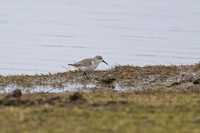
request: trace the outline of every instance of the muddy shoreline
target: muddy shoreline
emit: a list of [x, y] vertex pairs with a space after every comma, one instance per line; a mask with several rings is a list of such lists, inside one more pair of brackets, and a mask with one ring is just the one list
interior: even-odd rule
[[195, 91], [199, 92], [200, 88], [200, 63], [195, 65], [170, 66], [147, 66], [143, 67], [133, 66], [117, 66], [111, 69], [102, 71], [96, 71], [88, 72], [89, 80], [84, 79], [81, 71], [72, 71], [61, 73], [51, 74], [51, 73], [44, 75], [43, 74], [37, 75], [20, 75], [0, 76], [0, 89], [1, 93], [11, 92], [15, 89], [20, 89], [24, 93], [47, 92], [53, 92], [51, 93], [59, 92], [66, 92], [70, 91], [75, 92], [77, 91], [82, 92], [88, 91], [90, 92], [110, 90], [117, 91], [130, 91], [128, 90], [137, 91], [147, 89], [158, 89], [173, 90], [175, 89], [181, 91]]
[[[169, 132], [181, 132], [185, 133], [192, 132], [200, 132], [199, 124], [200, 120], [199, 109], [200, 111], [200, 64], [186, 66], [147, 66], [143, 67], [129, 66], [117, 66], [111, 69], [104, 71], [96, 71], [88, 73], [91, 80], [87, 80], [83, 79], [82, 72], [78, 71], [70, 71], [65, 73], [61, 73], [44, 75], [36, 75], [32, 76], [28, 75], [0, 76], [0, 86], [1, 90], [0, 99], [0, 116], [1, 124], [0, 132], [51, 132], [75, 132], [79, 133], [88, 132], [106, 133], [111, 132], [115, 133], [122, 132], [148, 132], [152, 133]], [[39, 87], [43, 88], [39, 91], [35, 91]], [[70, 86], [70, 84], [79, 84], [76, 86]], [[73, 87], [72, 90], [66, 88]], [[61, 93], [57, 93], [59, 89]]]

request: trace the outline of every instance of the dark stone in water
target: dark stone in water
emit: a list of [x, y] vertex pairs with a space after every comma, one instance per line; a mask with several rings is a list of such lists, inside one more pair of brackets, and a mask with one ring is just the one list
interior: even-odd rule
[[75, 93], [69, 97], [70, 101], [76, 101], [80, 99], [83, 99], [82, 95], [78, 92]]
[[200, 84], [200, 79], [197, 79], [193, 81], [193, 84]]
[[7, 94], [8, 95], [4, 98], [11, 98], [9, 97], [20, 98], [22, 95], [22, 93], [20, 89], [16, 89], [12, 92]]
[[182, 83], [180, 82], [173, 82], [171, 85], [171, 86], [180, 85]]
[[106, 73], [100, 78], [99, 79], [100, 82], [102, 83], [106, 83], [107, 84], [111, 83], [117, 79], [113, 77], [112, 73], [108, 72]]

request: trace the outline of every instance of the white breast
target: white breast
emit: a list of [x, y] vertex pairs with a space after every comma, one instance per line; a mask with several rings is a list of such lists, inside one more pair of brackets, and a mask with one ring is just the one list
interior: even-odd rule
[[100, 63], [93, 62], [92, 60], [92, 65], [86, 66], [81, 66], [77, 68], [80, 69], [83, 71], [90, 71], [96, 69], [99, 64]]

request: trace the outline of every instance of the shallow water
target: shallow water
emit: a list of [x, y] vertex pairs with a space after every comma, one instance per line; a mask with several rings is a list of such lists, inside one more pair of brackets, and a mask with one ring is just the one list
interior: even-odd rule
[[[47, 93], [55, 93], [70, 92], [74, 91], [89, 92], [91, 91], [93, 87], [96, 87], [96, 85], [92, 84], [89, 83], [89, 84], [72, 83], [66, 83], [64, 87], [59, 88], [57, 87], [53, 87], [49, 85], [45, 86], [41, 86], [27, 87], [22, 87], [15, 85], [9, 85], [1, 89], [0, 90], [0, 94], [3, 93], [10, 93], [17, 88], [20, 88], [23, 94], [24, 93], [38, 93], [42, 92]], [[116, 90], [118, 89], [118, 91], [123, 91], [123, 89], [120, 89], [119, 86]]]
[[97, 91], [101, 90], [101, 91], [105, 90], [120, 91], [125, 91], [132, 90], [141, 89], [141, 86], [137, 87], [129, 86], [130, 87], [121, 86], [117, 83], [114, 84], [113, 88], [108, 87], [104, 87], [97, 85], [96, 85], [92, 83], [65, 83], [63, 87], [54, 87], [50, 85], [42, 86], [36, 85], [38, 86], [30, 87], [26, 87], [18, 86], [15, 84], [0, 88], [0, 94], [5, 93], [10, 93], [17, 89], [21, 88], [19, 89], [23, 92], [21, 93], [55, 93], [72, 92], [77, 92], [75, 91], [84, 92], [90, 92]]
[[[70, 67], [66, 70], [61, 66], [67, 66], [68, 63], [72, 63], [88, 57], [92, 57], [98, 54], [103, 56], [110, 66], [118, 65], [119, 64], [124, 65], [128, 64], [141, 66], [148, 65], [154, 65], [163, 64], [167, 65], [174, 64], [193, 64], [199, 62], [200, 56], [199, 52], [200, 46], [200, 0], [167, 0], [163, 1], [159, 0], [143, 0], [139, 1], [135, 0], [103, 0], [99, 1], [89, 0], [28, 0], [9, 0], [0, 2], [0, 75], [26, 74], [45, 73], [52, 72], [50, 73], [62, 72], [75, 69]], [[106, 69], [111, 68], [101, 63], [98, 69]]]

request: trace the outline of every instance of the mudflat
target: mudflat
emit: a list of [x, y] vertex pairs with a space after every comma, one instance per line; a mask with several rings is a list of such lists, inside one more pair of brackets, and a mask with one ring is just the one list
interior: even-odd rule
[[[13, 91], [0, 93], [0, 114], [1, 125], [0, 132], [45, 132], [89, 132], [106, 133], [111, 132], [115, 133], [128, 132], [186, 132], [200, 132], [200, 64], [185, 66], [147, 66], [143, 67], [131, 66], [117, 66], [111, 69], [103, 71], [96, 71], [88, 73], [90, 80], [83, 79], [81, 71], [71, 71], [64, 73], [60, 73], [44, 75], [32, 75], [0, 76], [0, 80], [1, 90], [7, 87], [13, 87]], [[45, 87], [50, 85], [52, 89], [61, 88], [65, 89], [68, 82], [80, 84], [92, 84], [95, 86], [87, 88], [87, 86], [80, 88], [80, 91], [63, 91], [62, 93], [38, 92], [30, 93], [27, 89], [33, 90], [37, 86]]]

